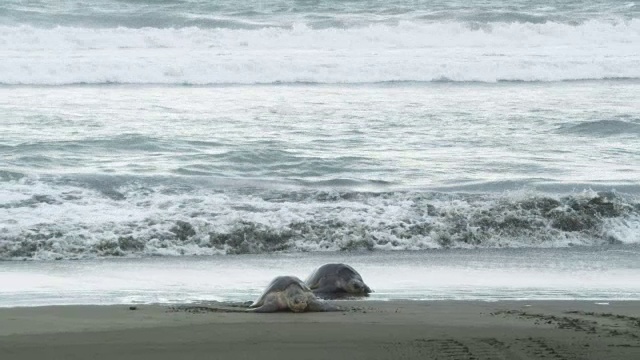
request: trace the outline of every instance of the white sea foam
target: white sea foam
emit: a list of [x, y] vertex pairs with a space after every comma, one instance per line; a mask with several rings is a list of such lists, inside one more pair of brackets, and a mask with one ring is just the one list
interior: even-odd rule
[[50, 29], [36, 28], [28, 25], [0, 27], [0, 84], [39, 84], [54, 85], [80, 83], [245, 84], [287, 82], [358, 83], [393, 81], [472, 81], [493, 82], [502, 80], [525, 81], [554, 81], [580, 79], [640, 78], [640, 53], [636, 50], [640, 39], [640, 19], [617, 22], [592, 20], [576, 25], [548, 22], [539, 24], [527, 23], [493, 23], [481, 24], [450, 22], [420, 23], [404, 21], [395, 26], [377, 24], [359, 28], [338, 28], [314, 29], [299, 23], [290, 28], [231, 29], [171, 28], [102, 28], [57, 27]]
[[234, 191], [214, 192], [203, 189], [182, 191], [161, 186], [154, 187], [126, 185], [107, 192], [84, 187], [48, 184], [24, 179], [0, 193], [6, 195], [0, 205], [0, 259], [43, 259], [165, 255], [199, 255], [284, 252], [320, 252], [359, 249], [386, 250], [421, 250], [434, 248], [561, 247], [572, 245], [598, 245], [611, 243], [640, 244], [640, 219], [633, 198], [625, 199], [616, 195], [588, 192], [557, 198], [534, 193], [473, 195], [405, 192], [376, 194], [355, 192], [315, 191], [305, 193], [268, 191], [248, 193]]

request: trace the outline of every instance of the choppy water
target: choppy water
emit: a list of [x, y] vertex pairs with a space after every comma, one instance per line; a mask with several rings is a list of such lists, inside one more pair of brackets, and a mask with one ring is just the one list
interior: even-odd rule
[[433, 248], [562, 247], [573, 245], [633, 244], [640, 242], [640, 6], [628, 1], [483, 1], [479, 2], [357, 1], [17, 1], [9, 0], [0, 5], [0, 259], [67, 259], [124, 256], [306, 252], [360, 249], [385, 250], [420, 250]]

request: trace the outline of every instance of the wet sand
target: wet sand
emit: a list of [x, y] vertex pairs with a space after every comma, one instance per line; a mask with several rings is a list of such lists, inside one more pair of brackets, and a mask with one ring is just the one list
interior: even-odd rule
[[133, 310], [128, 306], [64, 306], [0, 309], [0, 352], [2, 360], [23, 359], [276, 359], [511, 359], [640, 359], [640, 301], [612, 302], [600, 306], [596, 302], [552, 301], [487, 302], [439, 301], [426, 302], [408, 301], [374, 302], [345, 301], [339, 303], [347, 309], [341, 312], [292, 314], [288, 313], [259, 314], [245, 313], [240, 305], [212, 303], [169, 307], [162, 305], [137, 305]]

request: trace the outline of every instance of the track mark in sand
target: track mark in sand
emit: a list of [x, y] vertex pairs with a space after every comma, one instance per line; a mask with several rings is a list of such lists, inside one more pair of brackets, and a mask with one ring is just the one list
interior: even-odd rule
[[506, 344], [500, 341], [495, 338], [480, 338], [476, 340], [486, 343], [491, 346], [498, 348], [506, 348], [507, 346]]
[[616, 347], [633, 348], [640, 348], [640, 345], [636, 345], [623, 343], [624, 344], [609, 344], [606, 346], [611, 347]]
[[509, 360], [513, 359], [562, 360], [581, 360], [586, 358], [584, 350], [561, 343], [565, 340], [556, 340], [537, 337], [503, 339], [491, 338], [455, 338], [418, 339], [408, 342], [400, 342], [385, 347], [391, 354], [390, 358], [399, 359], [414, 358], [437, 360]]
[[631, 316], [619, 315], [607, 313], [599, 313], [576, 311], [568, 311], [563, 313], [567, 316], [561, 316], [531, 313], [519, 310], [504, 310], [491, 313], [495, 316], [515, 316], [519, 318], [532, 320], [537, 325], [554, 325], [560, 329], [567, 329], [600, 336], [621, 337], [640, 341], [640, 318]]
[[533, 320], [536, 325], [546, 324], [555, 326], [560, 329], [568, 329], [576, 331], [580, 331], [592, 334], [596, 333], [598, 324], [596, 321], [581, 319], [573, 317], [538, 314], [517, 310], [506, 310], [504, 311], [498, 311], [491, 314], [494, 315], [506, 315], [515, 316], [520, 318]]
[[489, 359], [502, 360], [511, 359], [511, 356], [506, 356], [511, 353], [507, 345], [503, 342], [495, 338], [477, 338], [472, 340], [468, 344], [471, 348], [474, 354], [480, 358], [478, 359]]
[[606, 335], [613, 336], [622, 336], [640, 341], [640, 317], [631, 316], [609, 313], [601, 313], [578, 311], [566, 311], [565, 314], [585, 318], [594, 318], [598, 320], [597, 323]]
[[247, 308], [248, 309], [251, 302], [240, 303], [224, 302], [208, 302], [204, 303], [192, 304], [184, 305], [180, 305], [172, 306], [168, 307], [167, 312], [186, 312], [195, 314], [210, 313], [238, 313], [236, 312], [246, 313]]
[[597, 313], [593, 312], [575, 311], [566, 311], [565, 314], [571, 314], [596, 317], [599, 318], [608, 318], [613, 319], [624, 320], [630, 323], [630, 325], [636, 327], [640, 329], [640, 317], [629, 316], [610, 313]]
[[413, 341], [413, 346], [424, 348], [429, 350], [428, 353], [433, 356], [434, 359], [460, 359], [477, 360], [478, 358], [472, 354], [468, 346], [454, 339], [420, 339]]
[[[576, 360], [584, 358], [578, 349], [574, 347], [570, 349], [564, 347], [562, 343], [551, 344], [548, 339], [542, 338], [530, 338], [518, 338], [511, 340], [500, 341], [494, 338], [483, 338], [477, 340], [488, 344], [502, 352], [503, 356], [499, 359], [544, 359], [567, 360]], [[497, 357], [492, 357], [498, 359]]]
[[228, 308], [205, 306], [181, 306], [179, 307], [172, 307], [168, 309], [168, 312], [185, 312], [194, 314], [211, 313], [245, 313], [248, 311], [234, 308]]
[[[533, 357], [539, 359], [550, 359], [563, 360], [576, 359], [572, 356], [568, 356], [561, 350], [548, 343], [546, 339], [542, 338], [530, 338], [532, 337], [524, 339], [516, 339], [512, 346]], [[576, 353], [571, 355], [577, 355]]]
[[491, 349], [486, 352], [486, 356], [492, 359], [506, 359], [505, 354], [509, 352], [509, 346], [503, 342], [495, 338], [478, 338], [477, 341], [482, 344], [485, 344]]
[[[182, 305], [171, 306], [167, 308], [167, 312], [185, 312], [194, 314], [215, 313], [247, 313], [247, 311], [251, 302], [245, 303], [223, 303], [211, 302], [206, 304]], [[344, 314], [351, 312], [358, 313], [367, 313], [367, 311], [373, 311], [376, 309], [371, 308], [350, 306], [352, 307], [343, 307], [340, 311]]]
[[495, 338], [481, 339], [457, 339], [445, 338], [443, 339], [417, 339], [410, 342], [397, 344], [396, 352], [403, 353], [403, 349], [410, 349], [414, 354], [426, 359], [443, 360], [457, 359], [464, 360], [505, 360], [509, 358], [504, 355], [508, 350], [506, 346]]

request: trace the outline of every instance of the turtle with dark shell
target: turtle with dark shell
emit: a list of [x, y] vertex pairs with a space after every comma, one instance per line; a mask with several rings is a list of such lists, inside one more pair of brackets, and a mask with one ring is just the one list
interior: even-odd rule
[[324, 298], [334, 298], [348, 296], [368, 296], [372, 291], [364, 282], [360, 274], [350, 266], [342, 263], [332, 263], [323, 265], [314, 271], [306, 280], [306, 284], [317, 297]]
[[293, 276], [280, 276], [272, 280], [263, 293], [250, 307], [248, 311], [261, 313], [283, 311], [306, 312], [340, 311], [340, 308], [332, 304], [317, 299], [307, 285], [298, 278]]

